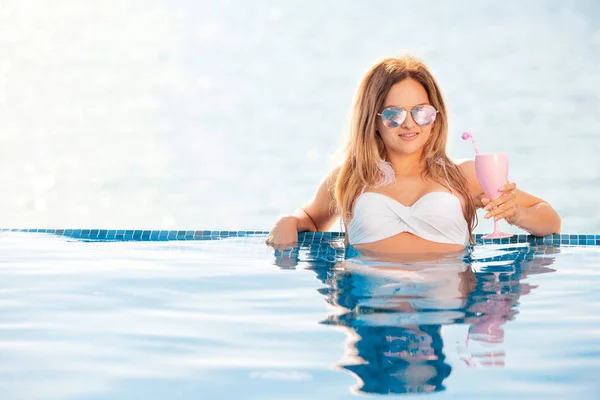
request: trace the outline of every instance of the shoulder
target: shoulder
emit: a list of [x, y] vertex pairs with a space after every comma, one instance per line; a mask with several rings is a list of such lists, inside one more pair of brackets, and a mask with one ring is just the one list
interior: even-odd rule
[[483, 190], [481, 186], [477, 177], [475, 166], [475, 161], [472, 159], [461, 159], [459, 160], [455, 160], [454, 162], [457, 166], [459, 170], [466, 180], [468, 188], [472, 198], [476, 200], [480, 199], [483, 194]]
[[469, 180], [469, 178], [475, 177], [476, 179], [475, 167], [475, 163], [473, 159], [461, 159], [457, 160], [453, 160], [453, 161], [457, 166], [463, 175]]
[[338, 165], [329, 170], [325, 176], [322, 179], [319, 185], [319, 190], [318, 188], [319, 193], [326, 194], [328, 198], [332, 201], [334, 197], [335, 189], [337, 182], [342, 166]]
[[328, 176], [329, 179], [335, 181], [339, 175], [342, 169], [343, 165], [343, 163], [332, 168]]
[[331, 168], [327, 174], [324, 179], [324, 183], [332, 190], [334, 189], [341, 174], [343, 174], [344, 168], [344, 164], [340, 164]]

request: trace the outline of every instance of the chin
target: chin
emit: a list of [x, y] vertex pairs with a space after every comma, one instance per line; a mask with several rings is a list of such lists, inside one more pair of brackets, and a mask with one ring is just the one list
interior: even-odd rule
[[423, 146], [404, 146], [406, 147], [395, 149], [395, 153], [401, 154], [408, 155], [420, 154], [423, 150]]

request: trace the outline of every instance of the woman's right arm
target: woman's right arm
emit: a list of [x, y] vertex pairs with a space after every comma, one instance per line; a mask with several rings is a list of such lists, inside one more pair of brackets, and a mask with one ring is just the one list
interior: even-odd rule
[[331, 191], [339, 170], [339, 166], [327, 176], [321, 183], [313, 200], [304, 206], [298, 209], [291, 215], [283, 216], [279, 218], [266, 239], [266, 244], [277, 245], [284, 245], [296, 243], [298, 239], [298, 232], [306, 232], [327, 231], [335, 221], [337, 216], [332, 206], [334, 200], [332, 191]]

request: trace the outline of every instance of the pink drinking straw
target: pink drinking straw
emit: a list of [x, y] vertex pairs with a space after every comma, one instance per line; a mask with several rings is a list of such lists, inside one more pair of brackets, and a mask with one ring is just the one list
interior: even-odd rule
[[479, 154], [477, 147], [472, 135], [471, 130], [468, 131], [463, 133], [461, 137], [464, 140], [472, 139], [471, 140], [472, 143], [476, 154]]

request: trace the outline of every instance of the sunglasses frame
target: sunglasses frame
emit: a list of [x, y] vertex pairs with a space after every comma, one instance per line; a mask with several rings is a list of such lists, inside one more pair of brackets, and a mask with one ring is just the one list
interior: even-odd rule
[[[416, 124], [420, 126], [428, 126], [433, 124], [437, 118], [437, 116], [439, 112], [434, 106], [428, 103], [422, 103], [424, 104], [420, 104], [413, 106], [409, 111], [406, 107], [402, 106], [392, 106], [384, 108], [381, 113], [379, 113], [375, 114], [382, 117], [382, 123], [383, 121], [382, 113], [387, 109], [394, 108], [401, 108], [405, 110], [408, 116], [409, 113], [410, 114], [414, 121], [414, 115], [413, 117], [412, 112], [416, 107], [425, 106], [431, 106], [435, 111], [435, 117], [434, 121], [424, 125], [420, 125], [415, 121]], [[402, 122], [398, 124], [398, 126], [406, 120], [406, 116]]]

